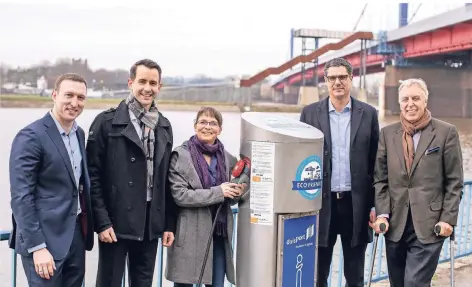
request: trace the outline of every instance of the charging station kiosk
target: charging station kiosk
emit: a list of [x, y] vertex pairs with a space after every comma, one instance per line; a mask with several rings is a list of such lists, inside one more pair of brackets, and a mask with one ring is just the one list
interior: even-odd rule
[[316, 287], [318, 221], [318, 216], [322, 201], [323, 157], [323, 149], [324, 137], [321, 131], [294, 118], [275, 114], [250, 112], [241, 115], [241, 154], [251, 159], [251, 175], [249, 191], [239, 204], [236, 258], [236, 287]]

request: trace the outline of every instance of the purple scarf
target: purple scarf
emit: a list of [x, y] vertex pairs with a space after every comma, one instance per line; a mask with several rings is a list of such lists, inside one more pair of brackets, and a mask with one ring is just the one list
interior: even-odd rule
[[[188, 145], [192, 160], [194, 166], [200, 179], [203, 189], [209, 189], [213, 186], [211, 182], [211, 176], [209, 170], [209, 166], [203, 156], [203, 154], [214, 156], [216, 155], [217, 163], [216, 167], [217, 171], [216, 182], [215, 186], [218, 186], [223, 183], [228, 181], [226, 170], [224, 146], [218, 139], [212, 144], [203, 143], [194, 135], [188, 140]], [[227, 202], [225, 200], [216, 220], [215, 233], [220, 236], [227, 237]]]

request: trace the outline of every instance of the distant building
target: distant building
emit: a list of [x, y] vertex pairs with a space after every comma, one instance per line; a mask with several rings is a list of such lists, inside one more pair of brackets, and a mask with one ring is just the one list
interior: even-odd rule
[[37, 88], [40, 90], [46, 90], [48, 88], [48, 84], [46, 79], [45, 76], [41, 76], [41, 77], [37, 79]]

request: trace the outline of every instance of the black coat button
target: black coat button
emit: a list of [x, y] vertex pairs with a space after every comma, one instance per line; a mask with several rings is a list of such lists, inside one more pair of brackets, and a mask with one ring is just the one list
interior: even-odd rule
[[133, 186], [133, 182], [131, 180], [128, 184], [130, 187]]
[[326, 156], [330, 153], [327, 151], [324, 152], [325, 156]]
[[133, 157], [132, 156], [130, 160], [132, 161], [130, 162], [135, 162], [135, 158]]

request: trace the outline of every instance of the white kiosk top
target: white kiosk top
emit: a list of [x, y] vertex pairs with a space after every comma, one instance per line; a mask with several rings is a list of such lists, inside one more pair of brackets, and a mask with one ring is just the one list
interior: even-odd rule
[[312, 126], [305, 123], [301, 122], [297, 119], [288, 116], [284, 116], [279, 114], [256, 112], [246, 112], [241, 115], [242, 119], [248, 123], [265, 131], [268, 131], [280, 135], [297, 138], [304, 139], [322, 139], [324, 136], [322, 132], [316, 128]]

